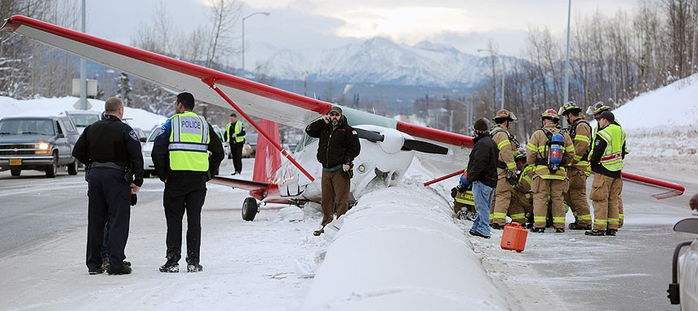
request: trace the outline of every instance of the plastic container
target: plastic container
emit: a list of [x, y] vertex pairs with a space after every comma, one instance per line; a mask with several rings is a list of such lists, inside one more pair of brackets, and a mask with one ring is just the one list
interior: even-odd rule
[[525, 247], [528, 231], [518, 223], [514, 222], [505, 226], [500, 244], [501, 248], [507, 250], [513, 250], [517, 252], [522, 252]]

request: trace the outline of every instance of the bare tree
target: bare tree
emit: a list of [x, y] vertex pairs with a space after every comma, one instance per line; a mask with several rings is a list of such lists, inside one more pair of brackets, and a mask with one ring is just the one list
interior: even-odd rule
[[239, 19], [242, 11], [243, 2], [238, 0], [210, 0], [211, 10], [209, 13], [209, 18], [213, 23], [209, 44], [207, 51], [206, 67], [213, 68], [214, 64], [219, 62], [219, 58], [227, 56], [236, 52], [231, 41], [233, 37], [232, 30]]

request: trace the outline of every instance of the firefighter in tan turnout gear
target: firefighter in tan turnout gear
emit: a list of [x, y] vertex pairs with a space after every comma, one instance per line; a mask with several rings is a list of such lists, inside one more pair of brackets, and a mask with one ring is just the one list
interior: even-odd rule
[[591, 215], [586, 193], [586, 181], [589, 174], [588, 167], [588, 156], [590, 149], [592, 136], [591, 127], [584, 119], [584, 115], [581, 108], [577, 106], [574, 102], [568, 102], [560, 108], [559, 114], [566, 118], [569, 125], [568, 132], [574, 144], [575, 155], [572, 161], [567, 168], [567, 176], [569, 180], [569, 189], [564, 195], [564, 199], [570, 207], [575, 218], [575, 222], [569, 224], [569, 229], [576, 230], [591, 230]]
[[565, 232], [565, 211], [563, 205], [563, 195], [567, 182], [565, 165], [571, 162], [574, 156], [574, 146], [571, 139], [567, 133], [562, 132], [558, 129], [559, 117], [556, 111], [550, 108], [541, 114], [543, 127], [533, 133], [527, 144], [527, 164], [536, 166], [532, 185], [533, 195], [534, 224], [531, 232], [545, 232], [548, 194], [550, 195], [553, 220], [553, 225], [558, 233]]
[[600, 127], [595, 136], [589, 162], [592, 170], [595, 174], [590, 195], [594, 209], [594, 217], [593, 230], [586, 231], [585, 235], [598, 236], [608, 235], [615, 236], [619, 226], [619, 207], [622, 188], [621, 176], [623, 167], [623, 162], [626, 152], [626, 134], [619, 125], [614, 124], [615, 116], [609, 111], [603, 111], [596, 119]]
[[516, 115], [505, 109], [501, 109], [496, 114], [494, 118], [495, 126], [490, 132], [499, 151], [497, 163], [497, 173], [498, 178], [493, 201], [490, 210], [491, 228], [502, 230], [506, 223], [506, 217], [510, 206], [512, 191], [512, 185], [516, 183], [517, 179], [516, 172], [516, 164], [514, 158], [515, 153], [518, 146], [518, 142], [508, 131], [512, 122], [517, 120]]
[[517, 222], [523, 226], [527, 221], [527, 215], [533, 215], [532, 195], [531, 186], [533, 175], [533, 166], [526, 165], [526, 151], [522, 148], [518, 148], [515, 154], [515, 159], [517, 167], [517, 171], [518, 179], [516, 185], [513, 186], [511, 202], [509, 209], [509, 215], [512, 219], [512, 222]]

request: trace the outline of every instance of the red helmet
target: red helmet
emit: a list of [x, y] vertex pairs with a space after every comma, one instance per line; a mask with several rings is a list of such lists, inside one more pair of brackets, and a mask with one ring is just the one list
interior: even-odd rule
[[507, 119], [512, 121], [516, 121], [517, 119], [515, 115], [511, 112], [506, 109], [501, 109], [494, 115], [496, 116], [492, 119], [496, 121], [498, 119]]
[[557, 122], [558, 120], [559, 122], [559, 116], [557, 112], [553, 109], [547, 109], [547, 110], [543, 112], [541, 116], [543, 120], [544, 119], [550, 119]]

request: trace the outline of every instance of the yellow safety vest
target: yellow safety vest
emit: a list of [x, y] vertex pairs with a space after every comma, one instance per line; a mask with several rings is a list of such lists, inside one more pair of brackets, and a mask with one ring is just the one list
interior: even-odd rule
[[[243, 123], [242, 121], [238, 120], [237, 120], [234, 126], [234, 130], [232, 133], [237, 135], [238, 134], [242, 131]], [[232, 126], [233, 128], [233, 123], [229, 122], [226, 128], [226, 132], [228, 136], [229, 139], [230, 135]], [[239, 143], [244, 141], [246, 136], [242, 135], [244, 136], [236, 136], [235, 141], [235, 143]]]
[[453, 199], [457, 202], [471, 206], [474, 206], [474, 198], [473, 193], [470, 189], [466, 191], [461, 193], [462, 192], [457, 192], [456, 197]]
[[209, 170], [208, 153], [208, 145], [210, 141], [209, 132], [209, 126], [205, 119], [192, 112], [188, 111], [180, 114], [176, 114], [170, 118], [171, 130], [168, 149], [169, 155], [170, 169], [174, 171], [190, 171], [205, 172]]
[[597, 135], [606, 142], [606, 147], [603, 155], [601, 159], [600, 164], [610, 171], [621, 171], [623, 168], [623, 146], [626, 140], [626, 133], [617, 125], [611, 124], [599, 131]]

